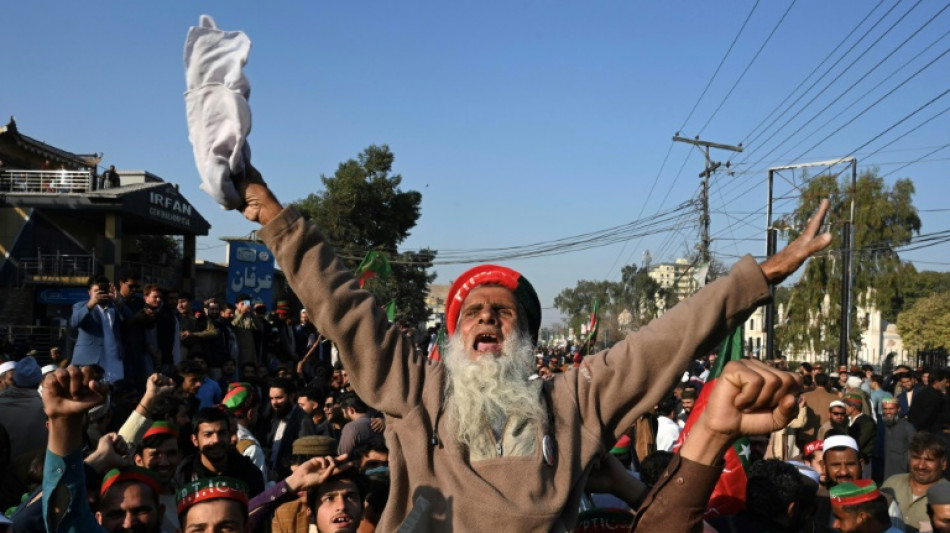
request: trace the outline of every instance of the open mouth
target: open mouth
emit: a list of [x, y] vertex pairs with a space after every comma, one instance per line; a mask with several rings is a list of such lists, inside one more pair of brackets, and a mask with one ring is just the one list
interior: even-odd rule
[[477, 352], [493, 353], [497, 353], [501, 351], [501, 344], [497, 335], [490, 333], [483, 333], [476, 335], [473, 347]]
[[347, 515], [339, 515], [333, 518], [331, 524], [338, 525], [342, 527], [346, 527], [352, 523], [352, 519]]

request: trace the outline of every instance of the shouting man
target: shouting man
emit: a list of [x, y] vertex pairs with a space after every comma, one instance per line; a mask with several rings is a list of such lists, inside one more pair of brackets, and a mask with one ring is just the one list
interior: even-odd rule
[[[829, 204], [825, 201], [798, 239], [760, 265], [747, 256], [731, 272], [608, 350], [586, 358], [574, 372], [560, 374], [550, 381], [532, 380], [542, 306], [532, 286], [519, 272], [498, 265], [480, 265], [460, 275], [451, 286], [446, 306], [446, 328], [451, 337], [444, 364], [431, 362], [397, 326], [392, 326], [369, 292], [363, 291], [317, 228], [292, 208], [283, 209], [254, 167], [242, 159], [240, 167], [226, 166], [232, 151], [241, 160], [243, 134], [238, 133], [237, 143], [217, 142], [229, 133], [212, 128], [222, 108], [209, 98], [225, 84], [220, 97], [247, 106], [242, 96], [249, 87], [241, 71], [250, 43], [241, 32], [220, 32], [209, 17], [202, 17], [200, 28], [192, 28], [185, 45], [189, 129], [204, 189], [225, 206], [264, 226], [257, 234], [274, 254], [295, 294], [309, 311], [317, 329], [336, 344], [354, 389], [365, 402], [387, 415], [386, 435], [390, 448], [391, 492], [378, 530], [394, 531], [408, 519], [431, 531], [473, 530], [542, 531], [573, 529], [585, 483], [599, 456], [642, 414], [652, 409], [698, 353], [708, 353], [770, 296], [769, 286], [780, 282], [831, 241], [831, 235], [818, 233]], [[673, 460], [636, 518], [645, 530], [662, 522], [673, 531], [697, 521], [720, 469], [713, 466], [739, 434], [768, 434], [784, 426], [798, 413], [795, 395], [801, 388], [795, 376], [754, 362], [729, 362], [679, 455]], [[228, 168], [241, 173], [232, 181]], [[683, 478], [698, 480], [684, 486]]]

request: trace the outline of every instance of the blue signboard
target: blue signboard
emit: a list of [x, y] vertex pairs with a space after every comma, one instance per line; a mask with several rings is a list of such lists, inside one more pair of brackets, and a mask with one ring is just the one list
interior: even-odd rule
[[72, 305], [78, 301], [89, 301], [89, 289], [84, 287], [80, 288], [64, 288], [50, 288], [41, 290], [36, 292], [36, 299], [37, 303], [59, 305]]
[[253, 304], [264, 303], [270, 311], [273, 306], [274, 258], [272, 253], [264, 244], [248, 241], [230, 241], [229, 246], [229, 263], [227, 297], [228, 303], [236, 303], [237, 295], [243, 293], [250, 295]]

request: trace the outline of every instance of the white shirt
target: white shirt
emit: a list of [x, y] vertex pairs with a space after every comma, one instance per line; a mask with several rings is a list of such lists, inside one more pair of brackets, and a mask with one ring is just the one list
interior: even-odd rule
[[665, 451], [672, 452], [674, 445], [679, 437], [681, 429], [678, 423], [665, 416], [658, 416], [658, 426], [656, 438], [657, 451]]

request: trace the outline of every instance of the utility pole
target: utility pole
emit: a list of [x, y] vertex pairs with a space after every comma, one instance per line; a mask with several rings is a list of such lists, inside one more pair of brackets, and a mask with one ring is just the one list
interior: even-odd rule
[[[846, 157], [841, 159], [796, 164], [770, 168], [768, 175], [768, 196], [766, 228], [767, 232], [767, 258], [777, 253], [777, 230], [773, 224], [773, 191], [774, 175], [782, 171], [814, 167], [830, 167], [842, 164], [851, 166], [851, 199], [849, 220], [845, 222], [842, 231], [843, 248], [842, 253], [842, 284], [840, 298], [841, 312], [840, 317], [841, 329], [837, 359], [839, 365], [847, 365], [849, 360], [850, 335], [852, 326], [851, 319], [851, 308], [853, 304], [853, 253], [857, 165], [855, 157]], [[767, 358], [772, 360], [775, 356], [774, 333], [776, 319], [774, 303], [768, 303], [766, 309], [766, 336]], [[770, 287], [770, 291], [774, 295], [774, 287]]]
[[[700, 140], [699, 138], [691, 139], [677, 135], [673, 136], [673, 141], [704, 147], [705, 167], [698, 177], [703, 178], [703, 189], [701, 197], [702, 207], [701, 221], [703, 230], [699, 247], [700, 261], [707, 264], [711, 261], [710, 248], [710, 233], [709, 196], [709, 180], [712, 173], [722, 166], [722, 162], [713, 162], [710, 157], [710, 148], [714, 148], [739, 152], [743, 151], [741, 144], [737, 146], [721, 144]], [[726, 163], [727, 169], [730, 164]]]

